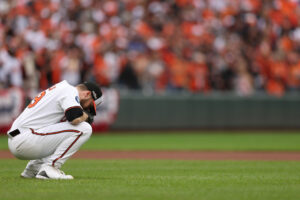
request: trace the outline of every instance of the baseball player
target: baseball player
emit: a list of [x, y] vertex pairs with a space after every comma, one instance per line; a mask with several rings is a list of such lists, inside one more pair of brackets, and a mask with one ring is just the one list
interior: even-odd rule
[[8, 133], [8, 145], [11, 152], [14, 156], [20, 159], [30, 160], [25, 169], [20, 176], [26, 178], [51, 179], [73, 179], [73, 176], [67, 175], [60, 170], [61, 166], [88, 140], [92, 133], [92, 129], [91, 124], [93, 120], [93, 116], [96, 115], [96, 106], [101, 104], [103, 98], [101, 90], [95, 83], [89, 82], [85, 82], [76, 86], [71, 86], [67, 81], [63, 81], [42, 92], [37, 96], [31, 102], [14, 122]]

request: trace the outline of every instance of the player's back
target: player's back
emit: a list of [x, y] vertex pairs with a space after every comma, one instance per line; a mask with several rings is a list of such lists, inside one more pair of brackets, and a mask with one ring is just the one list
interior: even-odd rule
[[63, 81], [55, 85], [42, 92], [36, 97], [32, 101], [14, 122], [10, 131], [19, 128], [31, 128], [36, 129], [40, 128], [57, 123], [64, 117], [64, 110], [62, 106], [61, 107], [61, 103], [64, 97], [68, 95], [74, 96], [78, 96], [78, 92], [75, 87], [69, 85], [67, 81]]

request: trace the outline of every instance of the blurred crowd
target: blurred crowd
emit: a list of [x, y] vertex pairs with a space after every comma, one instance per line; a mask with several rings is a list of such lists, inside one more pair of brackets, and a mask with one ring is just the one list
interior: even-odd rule
[[24, 88], [29, 94], [46, 88], [62, 80], [66, 80], [74, 86], [84, 80], [95, 80], [103, 86], [145, 91], [152, 93], [159, 93], [169, 91], [189, 91], [193, 93], [207, 93], [215, 91], [226, 91], [235, 92], [240, 95], [250, 95], [260, 91], [274, 95], [281, 96], [290, 91], [300, 91], [300, 0], [111, 0], [0, 0], [0, 88], [15, 86]]

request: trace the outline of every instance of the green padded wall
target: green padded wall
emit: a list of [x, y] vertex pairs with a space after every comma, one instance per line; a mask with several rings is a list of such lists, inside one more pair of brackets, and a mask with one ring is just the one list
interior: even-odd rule
[[242, 97], [231, 95], [212, 95], [208, 96], [200, 95], [163, 95], [145, 96], [141, 94], [133, 94], [129, 95], [121, 95], [120, 100], [120, 108], [116, 122], [113, 124], [112, 129], [215, 129], [227, 129], [231, 128], [235, 129], [244, 128], [300, 128], [300, 96], [287, 96], [279, 98], [262, 95], [249, 97]]

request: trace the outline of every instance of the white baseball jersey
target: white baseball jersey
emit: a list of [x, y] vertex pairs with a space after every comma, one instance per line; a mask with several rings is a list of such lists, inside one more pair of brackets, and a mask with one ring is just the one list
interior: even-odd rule
[[12, 131], [19, 128], [26, 128], [39, 129], [51, 125], [58, 123], [64, 118], [66, 110], [76, 107], [81, 107], [79, 100], [78, 90], [73, 86], [71, 86], [67, 81], [63, 81], [59, 83], [42, 92], [36, 97], [35, 97], [27, 107], [21, 114], [14, 122], [11, 128], [8, 132]]

